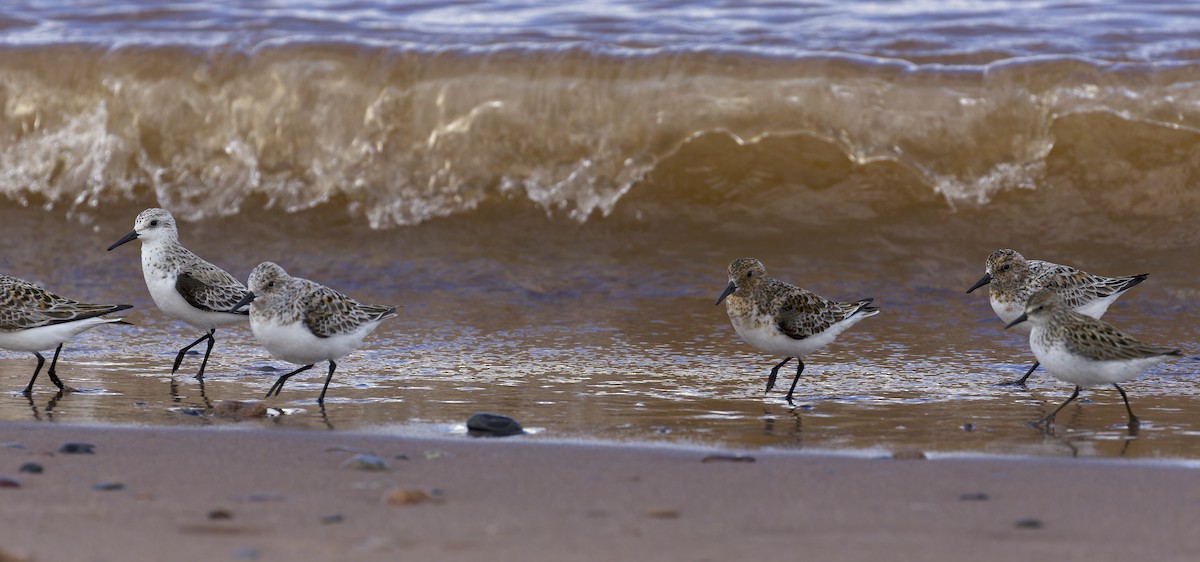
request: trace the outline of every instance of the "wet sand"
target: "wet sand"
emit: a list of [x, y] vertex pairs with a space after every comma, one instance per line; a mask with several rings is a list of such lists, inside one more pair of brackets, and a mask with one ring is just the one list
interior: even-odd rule
[[[792, 551], [816, 559], [1010, 560], [1017, 559], [1096, 560], [1193, 560], [1200, 555], [1200, 537], [1191, 531], [1200, 512], [1194, 469], [1181, 465], [998, 457], [909, 460], [673, 447], [612, 446], [527, 439], [417, 438], [401, 435], [280, 430], [267, 432], [217, 429], [96, 427], [12, 423], [3, 425], [0, 474], [19, 480], [20, 488], [0, 488], [0, 560], [349, 560], [399, 556], [415, 560], [688, 560], [769, 559]], [[385, 458], [390, 470], [375, 473], [341, 466], [359, 451]], [[65, 441], [94, 444], [94, 454], [56, 453]], [[41, 475], [16, 472], [26, 461], [43, 465]], [[406, 491], [408, 503], [385, 500], [397, 489]], [[96, 483], [123, 483], [124, 489], [100, 491]]]

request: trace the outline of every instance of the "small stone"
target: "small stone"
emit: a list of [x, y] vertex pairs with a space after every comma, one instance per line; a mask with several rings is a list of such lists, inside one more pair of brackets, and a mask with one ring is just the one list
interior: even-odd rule
[[990, 499], [987, 493], [965, 493], [960, 495], [959, 498], [960, 501], [986, 501]]
[[512, 418], [498, 414], [486, 413], [477, 413], [469, 417], [466, 423], [469, 435], [480, 436], [509, 436], [523, 433], [522, 425]]
[[747, 455], [714, 454], [704, 457], [701, 461], [702, 463], [721, 462], [750, 463], [756, 462], [755, 457]]
[[1024, 529], [1033, 530], [1042, 528], [1044, 524], [1040, 520], [1031, 518], [1016, 520], [1015, 527], [1019, 529]]
[[924, 460], [927, 458], [925, 453], [923, 451], [916, 449], [902, 449], [893, 453], [892, 458], [895, 460]]
[[320, 518], [320, 522], [325, 525], [338, 524], [344, 522], [345, 519], [343, 514], [339, 513], [334, 514], [326, 515]]
[[232, 512], [224, 509], [216, 509], [211, 511], [207, 515], [208, 519], [213, 520], [229, 520], [233, 518]]
[[394, 454], [393, 459], [398, 460], [409, 460], [409, 456], [407, 454], [403, 453], [399, 453], [395, 455]]
[[99, 491], [113, 491], [122, 490], [126, 488], [125, 484], [118, 482], [103, 482], [94, 484], [93, 489]]
[[434, 500], [433, 496], [423, 489], [406, 488], [392, 489], [384, 495], [384, 503], [391, 505], [416, 505], [428, 502]]
[[681, 513], [678, 509], [660, 508], [651, 508], [646, 511], [646, 515], [649, 517], [659, 519], [677, 519], [681, 517]]
[[59, 453], [68, 454], [94, 454], [94, 445], [86, 443], [76, 442], [68, 442], [60, 446], [58, 450]]
[[263, 418], [267, 416], [268, 412], [267, 408], [263, 402], [251, 401], [224, 400], [217, 403], [213, 408], [213, 414], [218, 417], [241, 419], [254, 418]]
[[355, 455], [342, 464], [342, 468], [369, 471], [385, 471], [389, 470], [388, 466], [384, 460], [376, 456], [364, 453]]
[[973, 432], [975, 429], [975, 425], [972, 423], [968, 422], [960, 426], [963, 431], [968, 432]]
[[198, 417], [203, 415], [204, 413], [203, 411], [195, 408], [184, 408], [178, 411], [182, 415]]
[[44, 469], [42, 465], [38, 463], [34, 462], [26, 462], [20, 466], [19, 471], [22, 473], [39, 474], [43, 473]]
[[19, 482], [9, 477], [5, 476], [0, 476], [0, 488], [19, 488], [20, 486]]

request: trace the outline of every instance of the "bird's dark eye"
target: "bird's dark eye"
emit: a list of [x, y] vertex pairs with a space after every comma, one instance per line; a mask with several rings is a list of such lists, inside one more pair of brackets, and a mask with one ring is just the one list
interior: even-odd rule
[[275, 286], [275, 282], [273, 281], [271, 281], [267, 283], [267, 287], [270, 288], [274, 288]]
[[753, 277], [753, 271], [749, 271], [748, 273], [747, 271], [747, 278], [749, 278]]
[[153, 220], [150, 222], [150, 226], [153, 227], [157, 227], [159, 223], [159, 221], [157, 220]]
[[1009, 271], [1011, 268], [1011, 264], [1006, 264], [1001, 267], [1002, 272], [1003, 271]]

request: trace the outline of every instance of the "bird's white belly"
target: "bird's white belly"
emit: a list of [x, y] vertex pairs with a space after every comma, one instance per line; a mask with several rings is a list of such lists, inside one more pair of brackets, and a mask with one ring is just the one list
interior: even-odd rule
[[1046, 344], [1039, 341], [1036, 332], [1031, 338], [1031, 349], [1043, 367], [1055, 378], [1083, 387], [1108, 385], [1133, 379], [1145, 369], [1163, 360], [1161, 356], [1136, 359], [1097, 361], [1071, 353], [1061, 344]]
[[303, 365], [312, 364], [322, 361], [336, 361], [347, 355], [361, 344], [370, 329], [323, 338], [313, 335], [303, 323], [299, 322], [284, 324], [251, 320], [251, 328], [257, 340], [273, 357], [289, 362]]
[[830, 343], [843, 331], [855, 323], [862, 317], [857, 317], [835, 324], [825, 331], [810, 337], [802, 339], [794, 339], [786, 335], [772, 322], [745, 322], [731, 315], [731, 322], [739, 336], [752, 346], [766, 353], [787, 357], [802, 357], [819, 349]]
[[62, 343], [73, 338], [84, 331], [103, 323], [116, 322], [118, 318], [108, 318], [96, 317], [83, 320], [8, 332], [0, 332], [0, 348], [15, 351], [37, 352], [53, 349]]
[[201, 310], [194, 307], [183, 298], [176, 289], [174, 278], [166, 278], [145, 274], [145, 279], [148, 290], [157, 307], [165, 313], [194, 326], [207, 330], [248, 321], [246, 315]]

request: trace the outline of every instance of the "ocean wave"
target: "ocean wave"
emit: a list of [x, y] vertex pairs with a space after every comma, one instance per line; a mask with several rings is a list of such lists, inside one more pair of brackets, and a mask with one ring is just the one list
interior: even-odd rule
[[636, 205], [635, 216], [654, 210], [703, 216], [730, 204], [754, 216], [801, 204], [829, 210], [813, 220], [876, 215], [895, 205], [984, 206], [1007, 191], [1042, 191], [1065, 182], [1124, 203], [1135, 199], [1140, 213], [1175, 213], [1198, 204], [1189, 189], [1200, 166], [1200, 66], [1112, 64], [1070, 57], [1012, 60], [975, 67], [913, 64], [882, 59], [828, 55], [791, 59], [696, 52], [617, 58], [573, 49], [553, 52], [421, 53], [342, 44], [291, 45], [253, 50], [134, 47], [110, 50], [73, 46], [9, 49], [1, 62], [0, 191], [12, 202], [89, 214], [115, 203], [152, 200], [191, 220], [236, 213], [248, 204], [291, 212], [329, 205], [379, 228], [416, 224], [516, 200], [580, 221], [611, 215], [623, 205]]

